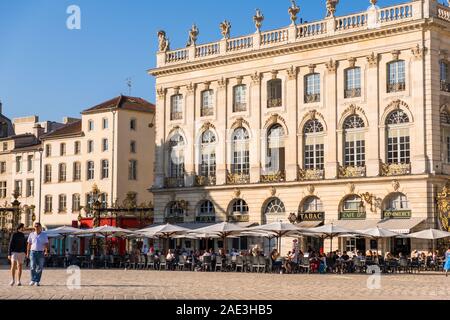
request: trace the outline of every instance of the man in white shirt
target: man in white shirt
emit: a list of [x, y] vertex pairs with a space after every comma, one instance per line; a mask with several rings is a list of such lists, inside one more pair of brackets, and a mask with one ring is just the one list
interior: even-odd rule
[[40, 286], [41, 277], [45, 261], [45, 258], [48, 254], [48, 245], [49, 241], [47, 235], [42, 231], [42, 227], [40, 223], [36, 222], [34, 226], [35, 227], [35, 231], [31, 233], [28, 238], [27, 253], [27, 257], [30, 258], [31, 279], [30, 286], [37, 285], [35, 286]]

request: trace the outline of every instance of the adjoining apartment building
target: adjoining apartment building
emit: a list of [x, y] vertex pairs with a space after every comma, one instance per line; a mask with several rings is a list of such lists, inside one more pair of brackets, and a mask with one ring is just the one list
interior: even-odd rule
[[102, 193], [101, 200], [106, 207], [113, 207], [116, 202], [121, 203], [131, 193], [137, 205], [152, 202], [152, 195], [148, 190], [153, 181], [154, 137], [154, 105], [140, 98], [120, 96], [81, 112], [81, 119], [65, 118], [62, 123], [50, 122], [40, 122], [37, 116], [19, 118], [12, 121], [1, 115], [0, 146], [0, 203], [9, 207], [16, 191], [23, 210], [22, 221], [29, 227], [33, 220], [40, 221], [47, 228], [77, 224], [80, 217], [86, 218], [86, 211], [82, 209], [91, 201], [91, 191], [95, 184]]
[[[271, 31], [261, 31], [264, 18], [255, 15], [256, 32], [250, 35], [230, 37], [230, 22], [221, 23], [222, 41], [198, 45], [198, 27], [189, 32], [190, 42], [186, 48], [170, 50], [165, 31], [159, 32], [159, 49], [156, 68], [148, 72], [156, 78], [156, 154], [154, 187], [156, 222], [203, 223], [226, 221], [250, 225], [282, 220], [309, 227], [330, 223], [356, 230], [378, 226], [403, 233], [408, 233], [430, 227], [441, 227], [446, 224], [436, 207], [436, 195], [447, 182], [450, 172], [450, 87], [449, 83], [450, 9], [434, 0], [414, 0], [388, 7], [377, 7], [374, 0], [367, 11], [337, 17], [336, 1], [327, 1], [327, 14], [323, 20], [297, 24], [298, 7], [294, 3], [290, 9], [291, 26]], [[334, 248], [350, 251], [372, 249], [397, 252], [429, 248], [430, 242], [397, 238], [377, 242], [349, 237], [333, 242]], [[304, 238], [301, 249], [321, 246], [313, 238]], [[260, 241], [249, 237], [241, 246]], [[228, 248], [240, 245], [230, 242]], [[331, 244], [326, 240], [325, 249]]]
[[82, 209], [92, 204], [92, 190], [95, 184], [101, 192], [100, 200], [104, 207], [112, 207], [117, 203], [122, 203], [131, 193], [136, 204], [153, 202], [152, 194], [148, 190], [153, 180], [154, 138], [154, 105], [140, 98], [120, 96], [81, 112], [81, 119], [68, 124], [41, 137], [43, 150], [41, 206], [41, 221], [47, 227], [51, 228], [78, 222], [79, 218], [86, 217], [86, 212]]

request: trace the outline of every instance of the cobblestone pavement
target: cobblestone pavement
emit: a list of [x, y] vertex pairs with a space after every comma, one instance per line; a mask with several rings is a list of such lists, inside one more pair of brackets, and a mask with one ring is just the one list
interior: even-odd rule
[[9, 287], [10, 276], [8, 270], [2, 269], [0, 273], [0, 299], [74, 299], [78, 300], [107, 299], [169, 299], [174, 300], [183, 299], [230, 300], [251, 299], [272, 300], [276, 299], [313, 300], [329, 299], [340, 300], [416, 299], [450, 300], [450, 278], [441, 273], [381, 275], [381, 289], [368, 289], [367, 285], [368, 275], [328, 275], [306, 274], [290, 275], [247, 273], [229, 273], [179, 272], [128, 270], [81, 270], [81, 289], [69, 290], [67, 286], [67, 280], [70, 275], [64, 270], [45, 269], [40, 287], [28, 287], [30, 277], [28, 269], [24, 274], [22, 287]]

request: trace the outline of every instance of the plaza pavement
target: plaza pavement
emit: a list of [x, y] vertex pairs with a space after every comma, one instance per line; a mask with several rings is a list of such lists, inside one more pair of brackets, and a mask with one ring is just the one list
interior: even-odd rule
[[28, 269], [24, 274], [22, 287], [9, 287], [10, 275], [8, 270], [1, 268], [0, 273], [0, 299], [74, 299], [79, 300], [108, 299], [166, 299], [247, 300], [251, 299], [272, 300], [373, 300], [412, 300], [420, 299], [431, 300], [450, 300], [450, 278], [441, 273], [381, 275], [381, 289], [368, 289], [367, 284], [368, 275], [353, 274], [335, 275], [300, 274], [292, 275], [246, 273], [204, 272], [180, 272], [128, 270], [81, 270], [81, 289], [69, 290], [66, 285], [69, 275], [66, 270], [45, 269], [41, 287], [28, 287], [30, 277]]

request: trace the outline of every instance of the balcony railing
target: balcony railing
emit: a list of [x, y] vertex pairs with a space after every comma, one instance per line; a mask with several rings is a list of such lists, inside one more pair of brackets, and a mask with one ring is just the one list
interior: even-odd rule
[[450, 92], [450, 83], [446, 82], [448, 81], [441, 80], [440, 85], [440, 90], [446, 92]]
[[280, 107], [282, 106], [282, 99], [280, 98], [274, 98], [272, 99], [268, 99], [267, 104], [267, 108], [271, 108]]
[[247, 214], [240, 214], [242, 213], [237, 214], [233, 213], [233, 214], [228, 216], [228, 222], [249, 222], [249, 215]]
[[304, 169], [298, 168], [298, 180], [300, 181], [319, 180], [323, 180], [324, 178], [324, 170], [322, 169]]
[[352, 98], [361, 97], [361, 88], [355, 88], [353, 89], [346, 89], [344, 94], [345, 98]]
[[399, 92], [404, 91], [406, 87], [405, 82], [400, 82], [396, 83], [389, 83], [387, 87], [387, 91], [390, 93], [395, 92]]
[[365, 177], [366, 175], [366, 167], [364, 166], [339, 166], [339, 177], [342, 178], [350, 178]]
[[392, 176], [407, 175], [411, 174], [411, 164], [409, 163], [396, 163], [388, 164], [382, 163], [381, 168], [381, 175], [384, 176]]
[[172, 112], [171, 115], [171, 120], [182, 120], [183, 118], [183, 113], [181, 112]]
[[202, 117], [209, 116], [213, 116], [214, 114], [214, 109], [211, 107], [202, 107], [201, 110], [201, 115]]
[[247, 104], [245, 103], [241, 103], [235, 102], [233, 107], [233, 111], [236, 112], [243, 112], [247, 110]]
[[196, 185], [199, 186], [212, 186], [216, 185], [216, 176], [203, 176], [200, 175], [196, 176]]
[[250, 176], [249, 174], [231, 173], [227, 173], [227, 184], [245, 184], [250, 183]]
[[320, 102], [320, 94], [305, 94], [305, 103], [309, 103]]
[[169, 188], [173, 188], [184, 187], [184, 178], [182, 177], [169, 177], [165, 179], [165, 186]]
[[422, 1], [410, 1], [406, 3], [402, 3], [382, 8], [371, 9], [348, 15], [332, 17], [316, 21], [266, 31], [258, 34], [245, 35], [204, 44], [197, 44], [191, 47], [160, 52], [161, 58], [158, 62], [158, 68], [170, 65], [174, 65], [207, 60], [219, 57], [231, 56], [236, 53], [252, 52], [258, 50], [281, 46], [294, 43], [300, 43], [308, 41], [320, 40], [326, 38], [358, 32], [373, 32], [373, 21], [380, 27], [395, 27], [400, 23], [415, 20], [420, 21], [425, 15], [444, 21], [450, 21], [450, 9], [446, 6], [439, 4], [431, 6], [424, 6]]
[[261, 174], [260, 178], [260, 182], [265, 183], [269, 183], [282, 182], [286, 181], [286, 177], [285, 172], [284, 170], [273, 173], [265, 173]]

